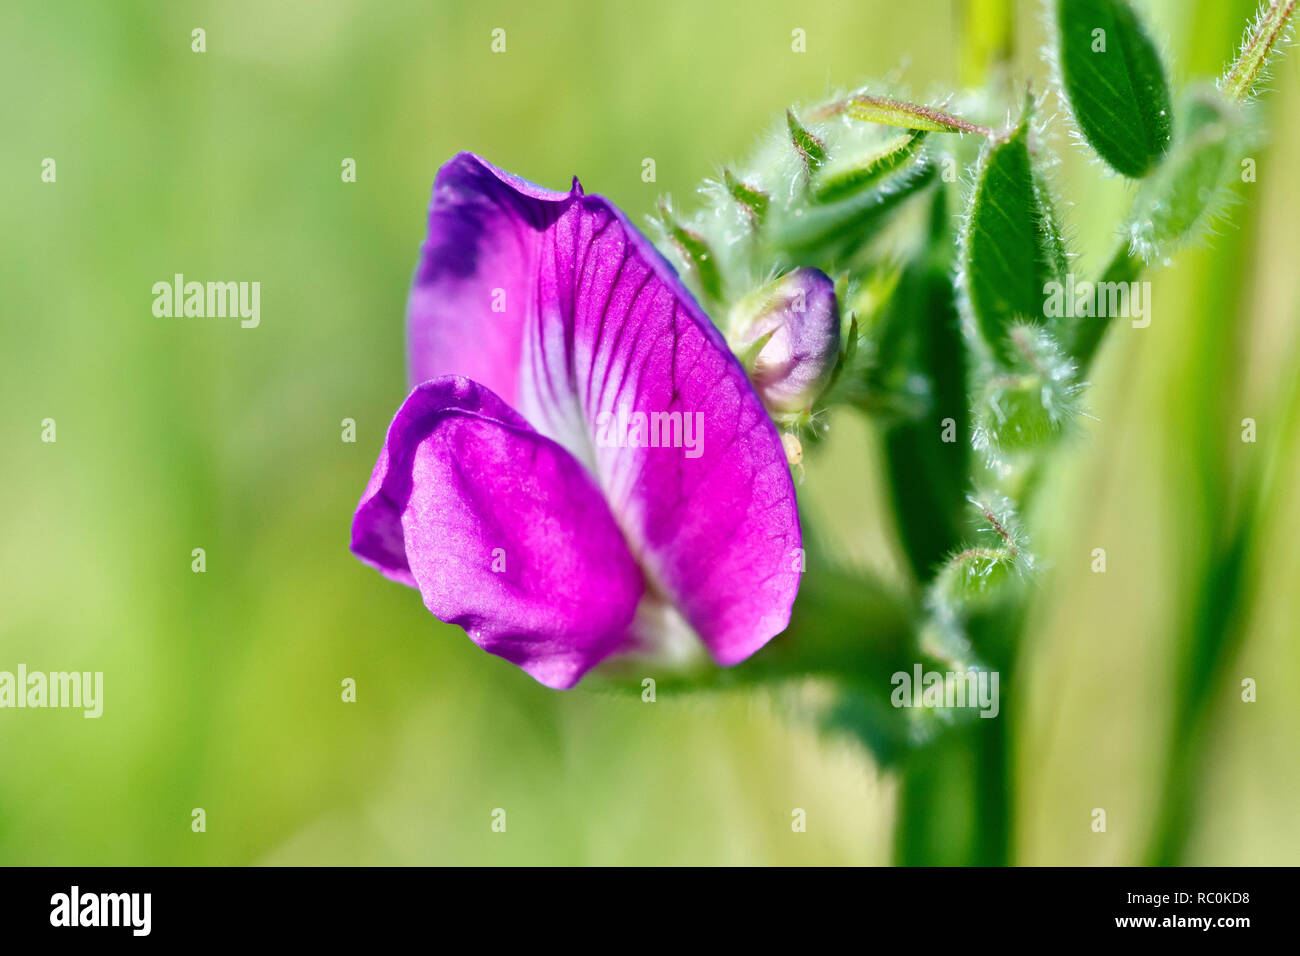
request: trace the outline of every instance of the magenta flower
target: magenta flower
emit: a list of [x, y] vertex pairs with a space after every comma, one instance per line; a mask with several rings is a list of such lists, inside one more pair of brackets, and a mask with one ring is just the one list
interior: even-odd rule
[[545, 191], [463, 152], [439, 171], [407, 315], [409, 374], [416, 387], [397, 412], [353, 521], [353, 553], [392, 579], [417, 588], [435, 617], [462, 627], [479, 646], [516, 664], [544, 685], [567, 689], [611, 653], [651, 649], [684, 623], [722, 666], [743, 661], [786, 627], [799, 582], [801, 536], [793, 487], [779, 435], [736, 358], [664, 259], [608, 200], [584, 194], [576, 179], [569, 193]]

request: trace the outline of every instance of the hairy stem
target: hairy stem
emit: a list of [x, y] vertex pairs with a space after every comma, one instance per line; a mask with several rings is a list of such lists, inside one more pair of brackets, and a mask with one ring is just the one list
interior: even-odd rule
[[991, 129], [940, 109], [906, 102], [861, 91], [843, 98], [831, 101], [809, 112], [808, 118], [822, 121], [844, 114], [866, 121], [922, 131], [972, 133], [987, 137], [994, 133]]
[[1266, 11], [1262, 5], [1260, 12], [1248, 34], [1237, 59], [1221, 80], [1221, 87], [1232, 99], [1243, 100], [1251, 96], [1273, 53], [1288, 28], [1290, 20], [1296, 9], [1298, 0], [1272, 0]]

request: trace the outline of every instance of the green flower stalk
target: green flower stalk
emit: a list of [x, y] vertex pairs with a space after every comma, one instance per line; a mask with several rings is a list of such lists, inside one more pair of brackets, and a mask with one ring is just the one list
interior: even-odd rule
[[[892, 591], [893, 626], [887, 658], [896, 665], [933, 664], [952, 674], [999, 671], [1002, 693], [1012, 699], [1032, 581], [1045, 571], [1023, 517], [1042, 476], [1087, 415], [1086, 375], [1118, 313], [1142, 328], [1137, 285], [1149, 265], [1169, 263], [1180, 248], [1205, 236], [1233, 207], [1243, 158], [1261, 141], [1260, 114], [1252, 106], [1269, 64], [1289, 39], [1296, 0], [1265, 2], [1223, 78], [1174, 90], [1158, 43], [1130, 0], [1045, 0], [1051, 37], [1046, 54], [1065, 113], [1048, 116], [1040, 98], [1005, 84], [1011, 34], [1005, 6], [993, 4], [1002, 26], [980, 42], [996, 69], [966, 71], [990, 77], [990, 89], [927, 104], [892, 85], [857, 89], [787, 109], [752, 156], [701, 184], [693, 212], [665, 197], [652, 224], [661, 250], [683, 272], [742, 362], [784, 434], [790, 459], [815, 469], [830, 410], [845, 407], [867, 416], [881, 438], [883, 477], [896, 510], [897, 544], [911, 578]], [[898, 767], [904, 778], [898, 842], [900, 860], [916, 863], [928, 821], [907, 803], [910, 795], [947, 778], [938, 768], [954, 754], [945, 734], [975, 755], [981, 825], [961, 862], [1006, 862], [1012, 855], [1008, 794], [1015, 758], [1002, 721], [930, 720], [889, 705], [886, 681], [865, 678], [860, 650], [820, 659], [818, 673], [842, 674], [842, 700], [831, 713], [855, 715], [850, 723], [883, 764]], [[1077, 273], [1046, 144], [1062, 122], [1103, 169], [1133, 182], [1131, 210], [1115, 229], [1123, 242], [1094, 283]], [[831, 595], [805, 583], [785, 644], [818, 646]], [[804, 674], [806, 657], [777, 649], [754, 679], [771, 680]], [[837, 564], [812, 536], [810, 583], [820, 562]], [[1081, 310], [1060, 307], [1065, 295], [1092, 297]], [[817, 305], [796, 310], [794, 303], [814, 288]], [[862, 579], [872, 594], [890, 589]], [[1176, 857], [1166, 836], [1160, 853]]]

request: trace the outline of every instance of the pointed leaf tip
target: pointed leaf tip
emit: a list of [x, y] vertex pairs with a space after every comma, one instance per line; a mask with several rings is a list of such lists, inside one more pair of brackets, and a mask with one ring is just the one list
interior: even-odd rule
[[666, 234], [681, 255], [702, 292], [714, 302], [722, 300], [723, 285], [722, 275], [715, 257], [704, 237], [683, 225], [676, 219], [668, 202], [661, 199], [658, 205], [659, 214]]
[[761, 226], [770, 202], [768, 194], [738, 178], [730, 169], [724, 169], [724, 183], [729, 194], [746, 212], [753, 226], [757, 228]]
[[795, 116], [793, 110], [787, 109], [786, 113], [787, 125], [792, 143], [796, 150], [802, 158], [809, 173], [814, 173], [826, 162], [827, 154], [825, 143], [805, 128]]

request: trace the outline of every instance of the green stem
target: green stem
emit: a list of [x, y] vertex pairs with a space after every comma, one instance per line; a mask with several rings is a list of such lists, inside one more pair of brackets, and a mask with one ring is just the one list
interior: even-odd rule
[[1012, 722], [1015, 699], [1015, 653], [1020, 645], [1028, 594], [1021, 592], [1008, 602], [972, 616], [967, 628], [977, 651], [999, 675], [999, 712], [995, 718], [978, 717], [946, 734], [931, 747], [910, 754], [902, 771], [894, 847], [895, 862], [900, 865], [1003, 866], [1014, 861], [1014, 809], [1015, 753]]
[[1252, 95], [1256, 84], [1263, 73], [1277, 45], [1284, 35], [1297, 5], [1297, 0], [1272, 0], [1266, 11], [1262, 6], [1253, 26], [1248, 32], [1238, 58], [1223, 77], [1220, 84], [1225, 93], [1237, 100], [1244, 100]]
[[[979, 720], [954, 732], [930, 750], [913, 755], [904, 768], [895, 841], [896, 862], [907, 864], [1005, 864], [1014, 858], [1013, 800], [1015, 751], [1008, 718], [1017, 695], [1012, 676], [1018, 648], [1022, 645], [1027, 596], [1022, 593], [1010, 598], [998, 618], [977, 615], [968, 626], [974, 648], [1002, 674], [1002, 712], [996, 720]], [[1215, 694], [1244, 638], [1249, 563], [1263, 498], [1268, 498], [1272, 468], [1251, 486], [1240, 512], [1208, 555], [1200, 602], [1195, 611], [1174, 716], [1175, 742], [1166, 765], [1161, 804], [1163, 815], [1147, 852], [1150, 863], [1182, 863], [1195, 814], [1197, 785], [1205, 765], [1209, 721]], [[1276, 0], [1256, 18], [1238, 59], [1220, 83], [1226, 94], [1239, 100], [1249, 97], [1284, 35], [1299, 0]], [[1072, 331], [1071, 351], [1083, 376], [1096, 357], [1110, 324], [1110, 317], [1083, 319]], [[1135, 282], [1145, 270], [1145, 263], [1124, 244], [1107, 264], [1100, 282]]]
[[[1111, 316], [1080, 319], [1074, 329], [1071, 353], [1075, 356], [1081, 378], [1086, 374], [1110, 326]], [[1146, 266], [1140, 258], [1132, 253], [1126, 242], [1118, 249], [1101, 277], [1102, 282], [1121, 282], [1126, 283], [1136, 281]]]

